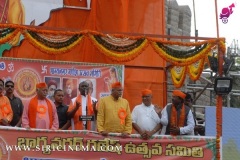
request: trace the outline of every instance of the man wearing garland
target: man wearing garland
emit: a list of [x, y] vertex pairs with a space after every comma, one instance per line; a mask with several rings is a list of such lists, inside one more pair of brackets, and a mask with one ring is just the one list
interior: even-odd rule
[[166, 130], [165, 135], [174, 135], [172, 136], [181, 135], [194, 135], [194, 128], [195, 124], [192, 112], [188, 106], [184, 105], [184, 100], [186, 96], [186, 94], [185, 94], [179, 90], [174, 90], [172, 94], [172, 103], [167, 105], [163, 110], [162, 112], [161, 123], [162, 125], [166, 126]]
[[133, 128], [140, 134], [143, 139], [147, 139], [151, 138], [152, 135], [156, 135], [159, 134], [159, 130], [161, 129], [161, 123], [160, 125], [161, 118], [160, 120], [161, 115], [161, 111], [160, 107], [157, 106], [152, 104], [152, 91], [148, 89], [144, 89], [143, 91], [142, 89], [142, 104], [135, 106], [132, 112], [132, 122]]
[[28, 105], [25, 107], [24, 108], [22, 118], [22, 125], [24, 128], [28, 128], [47, 129], [51, 129], [56, 130], [59, 128], [59, 124], [57, 111], [55, 106], [51, 100], [47, 98], [46, 98], [48, 91], [48, 87], [46, 83], [39, 83], [36, 85], [36, 89], [37, 95], [30, 100], [29, 105]]
[[97, 122], [97, 126], [98, 132], [104, 136], [107, 136], [109, 132], [116, 133], [121, 133], [122, 137], [127, 137], [132, 131], [132, 121], [129, 104], [127, 100], [121, 97], [123, 91], [122, 86], [120, 82], [116, 82], [111, 85], [111, 95], [104, 97], [100, 99], [98, 107]]
[[[95, 119], [94, 108], [96, 107], [97, 99], [93, 97], [90, 96], [89, 91], [89, 84], [85, 81], [84, 81], [79, 84], [79, 89], [80, 95], [79, 95], [71, 100], [67, 113], [69, 118], [71, 118], [71, 130], [96, 130], [94, 123]], [[88, 117], [93, 117], [93, 120], [91, 121], [87, 121], [86, 118], [81, 118], [84, 117]]]

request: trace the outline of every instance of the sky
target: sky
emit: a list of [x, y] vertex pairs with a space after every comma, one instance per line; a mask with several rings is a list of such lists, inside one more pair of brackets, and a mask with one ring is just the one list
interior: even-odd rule
[[[192, 19], [191, 28], [192, 26], [191, 32], [191, 36], [194, 36], [194, 22], [193, 1], [195, 2], [195, 12], [196, 28], [198, 31], [198, 36], [201, 37], [212, 37], [217, 38], [217, 29], [215, 4], [215, 0], [181, 0], [177, 0], [178, 4], [181, 5], [189, 5], [190, 8], [192, 12]], [[240, 39], [240, 0], [216, 0], [217, 2], [217, 15], [219, 30], [219, 37], [225, 37], [227, 43], [225, 45], [230, 46], [234, 38], [236, 40]], [[222, 12], [222, 8], [227, 8], [224, 10], [229, 10], [232, 3], [236, 7], [232, 7], [232, 14], [226, 18], [228, 21], [227, 23], [223, 23], [222, 19], [220, 19], [220, 15]]]

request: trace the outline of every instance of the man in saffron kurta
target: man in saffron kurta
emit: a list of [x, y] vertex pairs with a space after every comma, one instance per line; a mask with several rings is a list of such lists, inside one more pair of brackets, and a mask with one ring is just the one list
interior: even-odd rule
[[132, 121], [129, 104], [127, 100], [123, 98], [121, 98], [123, 90], [120, 82], [115, 82], [117, 83], [112, 84], [111, 95], [101, 98], [99, 102], [98, 109], [97, 120], [97, 124], [98, 132], [100, 132], [103, 136], [107, 136], [109, 132], [116, 133], [122, 133], [122, 136], [125, 137], [130, 134], [131, 134], [132, 130]]
[[184, 100], [186, 96], [184, 93], [179, 90], [175, 90], [173, 91], [172, 100], [172, 104], [168, 104], [163, 110], [162, 112], [161, 123], [162, 125], [166, 126], [166, 135], [194, 135], [194, 128], [195, 124], [192, 112], [188, 106], [184, 105]]
[[[93, 108], [96, 106], [97, 100], [96, 98], [90, 96], [89, 91], [89, 84], [85, 81], [84, 81], [80, 83], [79, 86], [80, 95], [79, 95], [71, 100], [68, 110], [68, 117], [72, 118], [71, 119], [71, 128], [68, 129], [75, 130], [96, 130], [96, 128], [94, 124], [95, 118], [95, 116]], [[92, 116], [94, 117], [94, 121], [84, 121], [84, 119], [81, 119], [82, 116]]]
[[13, 112], [11, 108], [11, 105], [8, 98], [7, 97], [3, 95], [4, 87], [4, 82], [1, 78], [0, 80], [0, 125], [7, 126], [9, 126], [11, 121], [12, 121], [13, 116]]
[[47, 84], [45, 83], [38, 83], [36, 86], [37, 95], [33, 98], [31, 99], [29, 103], [24, 109], [22, 117], [22, 126], [26, 128], [48, 129], [52, 129], [55, 130], [59, 128], [59, 124], [58, 117], [55, 105], [53, 103], [50, 99], [46, 98], [48, 91]]

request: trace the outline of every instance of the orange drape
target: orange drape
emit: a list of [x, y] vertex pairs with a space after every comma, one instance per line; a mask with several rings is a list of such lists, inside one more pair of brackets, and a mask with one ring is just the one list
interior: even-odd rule
[[[84, 10], [65, 8], [53, 11], [49, 20], [41, 25], [52, 28], [64, 28], [67, 30], [94, 30], [105, 33], [115, 33], [152, 34], [160, 35], [165, 33], [164, 1], [154, 0], [91, 0], [91, 10]], [[125, 72], [124, 97], [129, 100], [131, 107], [137, 104], [141, 103], [141, 89], [148, 88], [153, 90], [154, 102], [162, 106], [166, 104], [166, 81], [165, 72], [162, 70], [157, 68], [147, 68], [149, 67], [165, 67], [166, 63], [163, 59], [158, 56], [150, 46], [145, 49], [138, 57], [131, 61], [123, 63], [114, 62], [102, 54], [94, 46], [90, 40], [86, 38], [77, 46], [72, 50], [64, 54], [52, 55], [47, 54], [37, 49], [28, 42], [23, 40], [19, 47], [15, 47], [10, 50], [3, 53], [4, 57], [28, 58], [37, 59], [86, 62], [96, 63], [119, 64], [126, 65]], [[65, 4], [70, 5], [74, 5], [68, 0], [64, 0]], [[145, 66], [146, 68], [130, 67], [127, 66]]]

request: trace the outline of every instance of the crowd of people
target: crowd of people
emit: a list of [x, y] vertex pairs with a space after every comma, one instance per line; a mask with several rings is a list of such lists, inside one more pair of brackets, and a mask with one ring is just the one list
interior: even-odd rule
[[[167, 104], [164, 108], [158, 106], [152, 103], [153, 95], [151, 90], [147, 89], [141, 90], [142, 102], [131, 111], [128, 100], [122, 97], [123, 89], [121, 82], [116, 82], [111, 85], [111, 95], [103, 97], [98, 100], [90, 95], [92, 88], [89, 82], [83, 81], [78, 85], [79, 95], [71, 100], [69, 105], [64, 104], [64, 91], [60, 89], [54, 89], [55, 85], [48, 85], [44, 82], [36, 84], [36, 96], [30, 99], [27, 105], [25, 107], [20, 99], [14, 95], [14, 82], [10, 80], [4, 83], [0, 78], [0, 122], [2, 126], [23, 127], [29, 129], [34, 128], [38, 129], [67, 130], [90, 130], [99, 132], [100, 135], [106, 136], [110, 133], [120, 133], [122, 137], [126, 137], [133, 133], [140, 134], [143, 139], [148, 139], [154, 135], [199, 135], [199, 134], [203, 128], [196, 125], [196, 117], [193, 111], [192, 104], [192, 99], [190, 93], [185, 93], [179, 90], [174, 90], [172, 93], [172, 103]], [[52, 86], [52, 96], [54, 100], [50, 100], [47, 96], [49, 91], [49, 86]]]

